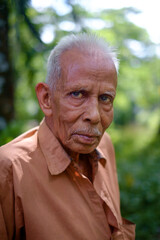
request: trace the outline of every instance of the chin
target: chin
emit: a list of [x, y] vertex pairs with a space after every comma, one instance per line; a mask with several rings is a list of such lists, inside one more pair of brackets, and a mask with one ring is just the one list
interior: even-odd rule
[[88, 154], [92, 152], [96, 149], [97, 145], [95, 146], [88, 146], [82, 147], [84, 146], [75, 149], [74, 151], [73, 149], [74, 152], [82, 154]]
[[71, 142], [67, 142], [70, 144], [65, 144], [63, 145], [65, 149], [69, 154], [72, 153], [84, 154], [88, 154], [94, 151], [98, 145], [99, 143], [99, 141], [97, 141], [93, 144], [85, 144], [78, 142], [73, 141]]

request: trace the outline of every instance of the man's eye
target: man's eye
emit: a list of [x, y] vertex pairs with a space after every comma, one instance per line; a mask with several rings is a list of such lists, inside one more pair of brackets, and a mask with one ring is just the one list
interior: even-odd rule
[[71, 96], [75, 98], [79, 99], [83, 97], [83, 93], [80, 91], [73, 91], [75, 92], [71, 92]]
[[110, 97], [106, 94], [101, 95], [99, 97], [100, 101], [101, 101], [105, 103], [111, 103], [112, 101], [111, 97]]

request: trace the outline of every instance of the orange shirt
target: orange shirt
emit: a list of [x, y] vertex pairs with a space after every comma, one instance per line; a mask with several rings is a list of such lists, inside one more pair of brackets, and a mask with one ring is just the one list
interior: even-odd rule
[[120, 211], [119, 192], [113, 146], [107, 133], [105, 133], [98, 148], [94, 152], [83, 156], [91, 163], [93, 175], [93, 183], [81, 173], [77, 165], [67, 154], [57, 139], [56, 139], [43, 120], [39, 127], [37, 127], [27, 132], [0, 148], [0, 240], [21, 240], [23, 239], [30, 240], [107, 240], [112, 239], [117, 240], [135, 240], [134, 236], [135, 226], [127, 220], [122, 219]]

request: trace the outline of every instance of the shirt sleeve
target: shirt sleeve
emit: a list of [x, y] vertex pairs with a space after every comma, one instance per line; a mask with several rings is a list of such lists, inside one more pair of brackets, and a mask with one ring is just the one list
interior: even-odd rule
[[2, 206], [0, 204], [0, 238], [3, 240], [8, 240], [6, 228], [4, 219]]
[[0, 239], [5, 240], [9, 240], [13, 239], [14, 231], [14, 203], [13, 190], [12, 171], [12, 166], [11, 161], [7, 160], [4, 155], [3, 152], [2, 148], [0, 148]]
[[126, 219], [122, 218], [122, 223], [119, 230], [117, 229], [113, 232], [112, 237], [113, 240], [121, 240], [119, 239], [128, 240], [135, 240], [135, 224]]

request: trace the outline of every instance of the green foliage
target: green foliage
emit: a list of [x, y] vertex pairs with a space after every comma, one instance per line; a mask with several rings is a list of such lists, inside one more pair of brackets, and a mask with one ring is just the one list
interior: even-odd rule
[[160, 174], [159, 176], [160, 162], [159, 160], [160, 156], [160, 150], [159, 146], [160, 140], [160, 135], [156, 133], [159, 131], [153, 124], [149, 127], [150, 123], [143, 125], [137, 125], [133, 124], [122, 126], [115, 126], [113, 123], [111, 127], [108, 131], [111, 135], [115, 147], [117, 163], [118, 175], [120, 187], [121, 197], [121, 209], [123, 217], [124, 217], [136, 223], [136, 240], [140, 240], [144, 239], [149, 240], [155, 240], [159, 239], [160, 233], [160, 203], [159, 199], [160, 195]]
[[[128, 139], [127, 135], [129, 130], [124, 129], [120, 131], [122, 132], [123, 138], [121, 138], [121, 147], [117, 141], [116, 145], [115, 143], [118, 162], [118, 170], [119, 180], [121, 195], [121, 205], [122, 215], [136, 223], [136, 239], [157, 240], [160, 236], [160, 203], [159, 199], [160, 195], [160, 174], [159, 176], [160, 162], [159, 160], [160, 152], [159, 144], [160, 140], [160, 136], [153, 137], [148, 140], [145, 144], [138, 141], [139, 135], [135, 130], [129, 132], [133, 134], [132, 138]], [[137, 144], [137, 140], [140, 146], [136, 148]], [[145, 142], [145, 137], [144, 140], [140, 139]]]

